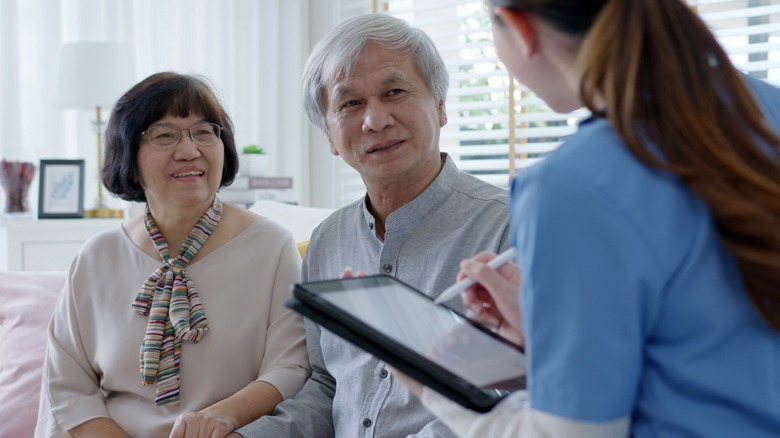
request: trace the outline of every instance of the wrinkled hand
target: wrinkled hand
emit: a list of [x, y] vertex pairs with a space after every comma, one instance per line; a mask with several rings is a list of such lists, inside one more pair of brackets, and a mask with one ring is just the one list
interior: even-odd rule
[[507, 263], [496, 270], [485, 264], [497, 255], [490, 252], [483, 252], [472, 258], [462, 261], [457, 279], [461, 280], [466, 277], [475, 280], [476, 284], [466, 289], [462, 294], [463, 303], [469, 314], [470, 318], [496, 330], [498, 334], [517, 345], [524, 346], [524, 336], [522, 330], [522, 316], [519, 301], [521, 278], [520, 267], [514, 263]]
[[235, 429], [234, 421], [229, 417], [208, 412], [201, 412], [184, 414], [178, 417], [170, 434], [170, 438], [224, 438]]

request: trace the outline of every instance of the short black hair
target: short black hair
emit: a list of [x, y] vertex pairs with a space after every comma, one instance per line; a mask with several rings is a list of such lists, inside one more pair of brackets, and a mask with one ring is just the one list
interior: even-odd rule
[[228, 186], [232, 183], [238, 170], [238, 154], [236, 148], [232, 121], [221, 104], [208, 80], [204, 77], [168, 72], [163, 72], [151, 75], [134, 86], [122, 96], [114, 107], [108, 122], [105, 137], [105, 158], [101, 173], [101, 179], [110, 192], [127, 201], [146, 202], [145, 192], [140, 183], [140, 174], [137, 168], [137, 155], [141, 140], [141, 132], [145, 131], [149, 126], [167, 116], [187, 117], [192, 113], [201, 114], [206, 121], [223, 126], [221, 137], [224, 147], [224, 162], [220, 187]]

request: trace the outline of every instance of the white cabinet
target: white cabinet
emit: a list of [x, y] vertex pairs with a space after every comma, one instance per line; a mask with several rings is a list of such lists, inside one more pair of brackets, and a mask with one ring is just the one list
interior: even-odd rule
[[35, 271], [68, 270], [73, 259], [85, 241], [94, 234], [118, 226], [124, 219], [104, 219], [48, 219], [4, 220], [0, 221], [0, 248], [3, 252], [0, 256], [0, 270], [23, 271]]

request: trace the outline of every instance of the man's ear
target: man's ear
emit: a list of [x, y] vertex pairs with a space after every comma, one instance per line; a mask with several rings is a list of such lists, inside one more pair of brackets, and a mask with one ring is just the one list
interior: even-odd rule
[[440, 125], [438, 126], [443, 127], [447, 124], [448, 120], [445, 105], [443, 101], [439, 101], [437, 107], [438, 116]]
[[325, 121], [325, 126], [324, 126], [322, 131], [325, 135], [328, 141], [330, 150], [333, 156], [339, 156], [338, 150], [336, 148], [333, 142], [329, 131], [331, 129], [328, 125], [327, 118]]
[[331, 153], [335, 156], [339, 156], [339, 153], [332, 140], [331, 139], [329, 134], [327, 135]]
[[510, 34], [515, 38], [521, 50], [521, 54], [527, 59], [533, 57], [536, 53], [538, 49], [538, 37], [535, 23], [529, 14], [505, 7], [496, 7], [494, 13], [508, 26]]

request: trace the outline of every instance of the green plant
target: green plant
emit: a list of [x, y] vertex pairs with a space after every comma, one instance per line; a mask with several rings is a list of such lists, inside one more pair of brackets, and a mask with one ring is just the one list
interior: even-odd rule
[[264, 154], [265, 152], [263, 148], [261, 148], [254, 144], [249, 144], [251, 145], [244, 146], [242, 149], [242, 153], [247, 154]]

